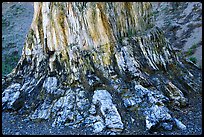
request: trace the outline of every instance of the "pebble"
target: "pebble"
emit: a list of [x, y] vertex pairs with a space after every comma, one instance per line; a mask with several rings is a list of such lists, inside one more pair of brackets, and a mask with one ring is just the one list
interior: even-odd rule
[[91, 108], [89, 109], [89, 113], [93, 115], [97, 113], [96, 112], [95, 105], [91, 105]]
[[168, 123], [162, 123], [162, 127], [166, 130], [172, 130], [173, 126], [172, 124]]
[[93, 129], [94, 127], [94, 131], [92, 132], [97, 133], [98, 133], [102, 131], [105, 127], [105, 125], [100, 121], [99, 121], [95, 123], [94, 122]]
[[29, 118], [26, 118], [21, 121], [25, 122], [28, 122], [29, 120]]
[[20, 132], [16, 132], [15, 135], [20, 135]]
[[131, 116], [131, 119], [132, 123], [135, 121]]
[[116, 133], [115, 132], [111, 132], [110, 135], [116, 135]]
[[180, 121], [178, 119], [174, 118], [174, 120], [178, 128], [182, 130], [186, 130], [186, 126]]

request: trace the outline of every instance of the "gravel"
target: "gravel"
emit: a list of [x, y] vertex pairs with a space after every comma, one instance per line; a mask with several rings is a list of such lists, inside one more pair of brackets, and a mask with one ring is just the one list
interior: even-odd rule
[[5, 135], [54, 135], [74, 135], [87, 134], [83, 132], [83, 129], [77, 128], [79, 129], [74, 129], [74, 130], [69, 127], [62, 127], [54, 128], [51, 126], [52, 122], [50, 121], [44, 121], [38, 122], [30, 121], [26, 120], [26, 117], [21, 115], [16, 114], [7, 112], [2, 112], [2, 133]]
[[[189, 106], [177, 110], [171, 110], [174, 112], [173, 115], [174, 117], [178, 118], [178, 120], [182, 121], [182, 123], [186, 125], [187, 129], [185, 130], [180, 130], [174, 126], [172, 131], [157, 130], [152, 132], [148, 132], [144, 130], [145, 125], [143, 124], [145, 123], [136, 119], [132, 122], [134, 122], [134, 126], [130, 127], [125, 127], [125, 128], [121, 134], [124, 135], [201, 135], [202, 133], [202, 96], [201, 94], [197, 94], [191, 93], [191, 98], [189, 98]], [[74, 129], [71, 128], [66, 126], [58, 127], [53, 127], [51, 126], [53, 121], [45, 121], [37, 122], [31, 121], [27, 119], [26, 115], [20, 115], [15, 112], [2, 112], [2, 133], [5, 135], [86, 135], [95, 134], [89, 130], [91, 129], [81, 127]], [[97, 134], [104, 134], [102, 133], [94, 133]]]

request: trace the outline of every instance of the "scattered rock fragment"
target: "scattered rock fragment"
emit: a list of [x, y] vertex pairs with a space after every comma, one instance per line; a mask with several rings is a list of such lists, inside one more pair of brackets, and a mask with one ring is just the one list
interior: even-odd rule
[[179, 129], [184, 130], [186, 130], [186, 126], [180, 121], [178, 119], [174, 118], [175, 123]]

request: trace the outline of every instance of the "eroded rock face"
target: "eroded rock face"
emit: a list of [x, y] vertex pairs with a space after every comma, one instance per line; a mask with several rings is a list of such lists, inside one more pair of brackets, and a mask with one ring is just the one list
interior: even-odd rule
[[119, 112], [117, 110], [116, 106], [113, 104], [112, 99], [112, 98], [109, 92], [105, 90], [96, 90], [95, 92], [94, 90], [93, 101], [92, 99], [93, 104], [98, 105], [103, 116], [104, 118], [105, 116], [105, 126], [106, 124], [107, 128], [111, 128], [111, 130], [115, 131], [119, 130], [119, 131], [123, 129], [124, 128], [121, 119]]
[[147, 89], [140, 85], [135, 85], [134, 92], [130, 94], [125, 94], [123, 95], [123, 99], [125, 107], [130, 108], [128, 109], [137, 108], [137, 111], [141, 111], [145, 117], [146, 123], [146, 127], [149, 131], [152, 127], [158, 126], [156, 127], [160, 126], [168, 130], [172, 129], [173, 124], [172, 124], [174, 120], [173, 119], [168, 108], [163, 104], [169, 101], [168, 97], [165, 96], [161, 93], [157, 91], [152, 91]]
[[86, 118], [84, 122], [86, 127], [87, 127], [91, 126], [93, 130], [94, 133], [98, 133], [102, 131], [103, 131], [104, 127], [105, 129], [105, 124], [103, 119], [98, 115], [94, 116], [95, 115], [90, 115], [90, 116]]
[[[119, 134], [125, 130], [128, 126], [134, 126], [127, 121], [129, 120], [133, 121], [130, 117], [126, 118], [126, 114], [133, 116], [139, 113], [141, 118], [145, 124], [142, 125], [148, 130], [161, 127], [167, 130], [172, 130], [175, 124], [181, 129], [186, 129], [183, 123], [175, 119], [168, 107], [179, 107], [187, 105], [187, 100], [183, 92], [196, 89], [201, 90], [201, 81], [196, 79], [203, 75], [198, 75], [187, 69], [185, 63], [181, 62], [171, 45], [166, 39], [161, 29], [154, 25], [154, 22], [151, 17], [151, 3], [51, 3], [35, 3], [35, 12], [33, 22], [24, 48], [22, 57], [13, 72], [3, 80], [4, 84], [2, 103], [4, 109], [11, 109], [16, 102], [25, 102], [21, 106], [19, 112], [23, 113], [25, 109], [31, 120], [52, 120], [52, 126], [68, 126], [72, 128], [90, 128], [94, 134]], [[13, 82], [11, 81], [19, 81], [19, 83]]]
[[4, 108], [11, 109], [16, 109], [12, 107], [14, 106], [13, 105], [17, 99], [18, 99], [20, 95], [20, 91], [21, 85], [18, 83], [14, 83], [16, 84], [13, 84], [6, 89], [4, 91], [2, 94], [2, 106], [4, 110]]
[[48, 77], [44, 82], [43, 84], [43, 88], [47, 89], [46, 90], [46, 92], [51, 93], [55, 92], [56, 89], [57, 91], [57, 78], [55, 77]]
[[164, 121], [172, 121], [172, 117], [171, 116], [168, 112], [168, 109], [163, 106], [160, 106], [154, 105], [150, 108], [149, 109], [147, 113], [149, 113], [146, 117], [146, 125], [147, 129], [151, 129], [154, 126], [159, 123], [159, 124], [163, 122]]

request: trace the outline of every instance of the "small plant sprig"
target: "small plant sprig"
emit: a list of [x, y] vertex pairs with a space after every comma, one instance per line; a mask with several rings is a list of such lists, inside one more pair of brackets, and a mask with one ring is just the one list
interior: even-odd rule
[[195, 57], [190, 57], [189, 60], [193, 62], [195, 65], [197, 62], [197, 58]]
[[188, 49], [189, 50], [185, 52], [185, 55], [188, 56], [193, 55], [198, 45], [194, 44]]

